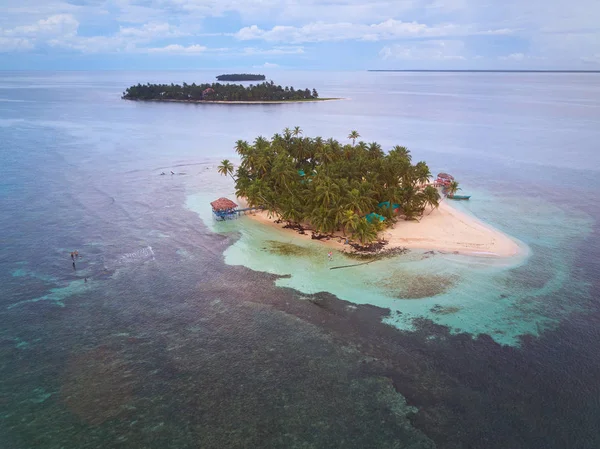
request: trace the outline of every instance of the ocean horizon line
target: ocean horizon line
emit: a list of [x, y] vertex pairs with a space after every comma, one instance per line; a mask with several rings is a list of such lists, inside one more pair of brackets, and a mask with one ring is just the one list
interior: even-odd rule
[[495, 69], [484, 70], [486, 69], [368, 69], [367, 72], [429, 72], [442, 73], [446, 72], [451, 73], [600, 73], [600, 70], [523, 70]]

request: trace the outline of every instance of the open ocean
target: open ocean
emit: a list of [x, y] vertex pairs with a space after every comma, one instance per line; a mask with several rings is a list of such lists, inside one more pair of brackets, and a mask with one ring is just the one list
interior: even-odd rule
[[[345, 101], [273, 105], [202, 105], [121, 101], [122, 90], [139, 82], [196, 83], [212, 81], [217, 71], [173, 72], [0, 72], [0, 449], [175, 448], [355, 448], [594, 449], [600, 447], [600, 73], [505, 73], [269, 72], [277, 84], [316, 88], [322, 97], [345, 97]], [[456, 206], [518, 239], [526, 254], [518, 259], [497, 260], [411, 251], [408, 255], [359, 267], [329, 271], [325, 248], [309, 241], [296, 245], [288, 233], [267, 230], [246, 218], [223, 224], [212, 222], [209, 201], [232, 194], [231, 182], [214, 171], [222, 158], [235, 159], [234, 141], [272, 135], [286, 127], [300, 126], [306, 135], [343, 140], [355, 128], [366, 142], [408, 146], [415, 160], [426, 160], [433, 172], [452, 172], [472, 199]], [[69, 253], [75, 249], [83, 256], [73, 267]]]

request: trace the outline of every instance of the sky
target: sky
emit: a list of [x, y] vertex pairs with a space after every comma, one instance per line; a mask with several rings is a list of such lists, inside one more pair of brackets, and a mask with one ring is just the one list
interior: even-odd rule
[[0, 0], [0, 70], [182, 69], [225, 68], [255, 69], [266, 68], [326, 70], [402, 69], [557, 69], [600, 70], [600, 0], [371, 0], [119, 0]]

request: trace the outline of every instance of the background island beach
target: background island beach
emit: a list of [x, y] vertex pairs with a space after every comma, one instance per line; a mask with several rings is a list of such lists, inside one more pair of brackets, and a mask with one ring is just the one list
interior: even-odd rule
[[[597, 420], [600, 413], [600, 274], [599, 205], [600, 78], [599, 74], [477, 73], [276, 72], [267, 74], [281, 84], [315, 86], [321, 95], [351, 100], [279, 105], [221, 105], [121, 101], [122, 88], [144, 80], [160, 83], [212, 80], [220, 71], [185, 72], [0, 72], [0, 242], [0, 446], [8, 448], [288, 448], [311, 447], [378, 448], [600, 448]], [[231, 180], [216, 173], [220, 159], [235, 159], [234, 143], [299, 125], [307, 136], [332, 136], [342, 141], [352, 128], [387, 149], [397, 144], [408, 146], [416, 160], [426, 160], [433, 172], [452, 172], [472, 199], [426, 215], [421, 223], [398, 223], [399, 238], [430, 238], [434, 224], [444, 219], [446, 255], [420, 241], [405, 255], [356, 267], [330, 270], [353, 262], [339, 252], [328, 262], [329, 247], [248, 217], [215, 223], [208, 204], [221, 196], [235, 199]], [[454, 244], [485, 244], [483, 250], [499, 254], [508, 237], [506, 258], [453, 253]], [[82, 256], [73, 270], [69, 253], [75, 249]]]

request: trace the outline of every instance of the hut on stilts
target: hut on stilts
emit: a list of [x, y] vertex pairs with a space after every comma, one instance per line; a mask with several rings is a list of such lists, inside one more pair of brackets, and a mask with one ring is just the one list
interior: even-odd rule
[[232, 201], [226, 198], [222, 197], [210, 203], [213, 213], [214, 217], [218, 220], [226, 220], [236, 218], [239, 216], [238, 212], [238, 205]]

